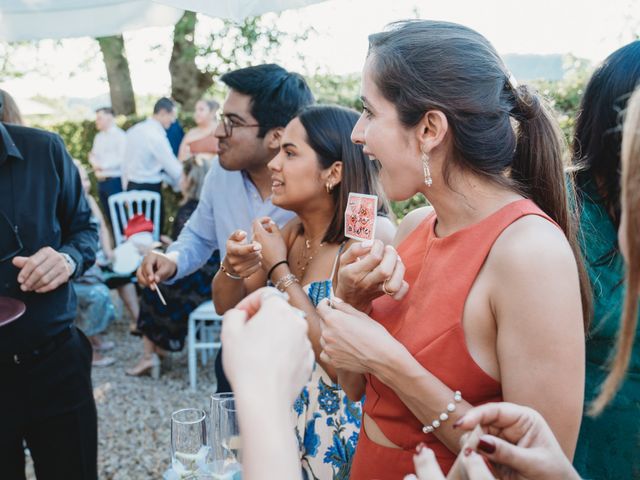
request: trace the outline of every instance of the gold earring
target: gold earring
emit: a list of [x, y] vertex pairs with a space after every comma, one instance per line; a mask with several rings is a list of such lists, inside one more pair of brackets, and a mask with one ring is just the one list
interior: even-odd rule
[[333, 186], [330, 182], [327, 182], [325, 186], [327, 193], [327, 194], [331, 194]]
[[431, 187], [433, 183], [432, 177], [430, 172], [429, 163], [429, 157], [425, 152], [421, 150], [422, 154], [421, 157], [423, 168], [424, 178], [424, 182], [427, 187]]

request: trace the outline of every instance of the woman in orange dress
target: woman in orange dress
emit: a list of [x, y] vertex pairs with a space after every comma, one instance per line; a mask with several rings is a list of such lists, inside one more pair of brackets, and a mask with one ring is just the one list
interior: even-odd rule
[[525, 86], [518, 86], [489, 42], [477, 32], [456, 24], [434, 21], [408, 21], [370, 37], [370, 47], [362, 78], [363, 113], [351, 137], [380, 162], [382, 183], [389, 198], [401, 201], [423, 192], [432, 207], [416, 210], [403, 219], [392, 247], [375, 242], [352, 245], [342, 256], [335, 301], [319, 305], [323, 326], [321, 359], [337, 369], [339, 382], [351, 400], [366, 396], [361, 430], [350, 479], [397, 479], [413, 471], [412, 455], [422, 442], [432, 449], [445, 473], [458, 455], [460, 434], [453, 425], [471, 406], [502, 400], [533, 407], [545, 417], [568, 458], [572, 458], [581, 421], [584, 375], [584, 322], [590, 311], [588, 284], [579, 256], [563, 167], [562, 136], [541, 99]]

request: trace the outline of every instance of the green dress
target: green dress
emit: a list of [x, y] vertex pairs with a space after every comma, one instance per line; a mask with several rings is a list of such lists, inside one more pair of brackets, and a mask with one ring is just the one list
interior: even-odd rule
[[[585, 412], [592, 401], [597, 395], [607, 372], [604, 367], [613, 349], [622, 311], [624, 295], [624, 260], [617, 249], [617, 233], [598, 194], [591, 188], [586, 188], [582, 200], [581, 225], [581, 241], [593, 290], [594, 306], [594, 315], [586, 348]], [[626, 380], [615, 398], [599, 417], [594, 419], [585, 414], [583, 418], [574, 463], [582, 478], [602, 480], [609, 479], [640, 479], [640, 334], [636, 333], [634, 347]]]

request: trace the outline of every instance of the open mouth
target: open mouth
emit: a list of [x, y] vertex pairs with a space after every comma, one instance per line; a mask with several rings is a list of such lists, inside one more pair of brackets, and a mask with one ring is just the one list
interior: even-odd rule
[[272, 189], [276, 189], [281, 187], [284, 186], [284, 182], [281, 182], [283, 181], [273, 179], [272, 182]]

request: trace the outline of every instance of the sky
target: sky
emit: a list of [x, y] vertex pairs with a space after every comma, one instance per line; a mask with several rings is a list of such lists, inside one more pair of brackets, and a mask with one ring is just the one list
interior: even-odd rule
[[[278, 52], [277, 61], [286, 68], [307, 73], [318, 71], [340, 74], [359, 72], [364, 62], [368, 34], [381, 30], [388, 23], [396, 20], [416, 17], [445, 20], [464, 24], [477, 30], [488, 38], [500, 53], [531, 53], [536, 54], [571, 53], [598, 63], [610, 53], [631, 40], [634, 32], [640, 32], [640, 0], [537, 0], [533, 1], [513, 0], [331, 0], [301, 9], [283, 12], [277, 21], [280, 29], [292, 33], [299, 33], [312, 26], [316, 32], [305, 42], [285, 43]], [[50, 41], [41, 42], [37, 50], [31, 48], [21, 52], [18, 64], [26, 69], [35, 64], [44, 65], [44, 75], [30, 74], [20, 79], [8, 80], [0, 85], [19, 98], [30, 98], [36, 95], [90, 98], [108, 92], [106, 74], [97, 43], [89, 38], [67, 39], [58, 43]], [[134, 89], [137, 94], [168, 94], [170, 86], [168, 65], [171, 49], [172, 27], [161, 27], [124, 33]], [[210, 19], [201, 18], [201, 33], [216, 23]], [[304, 63], [297, 58], [300, 53], [306, 58]]]

